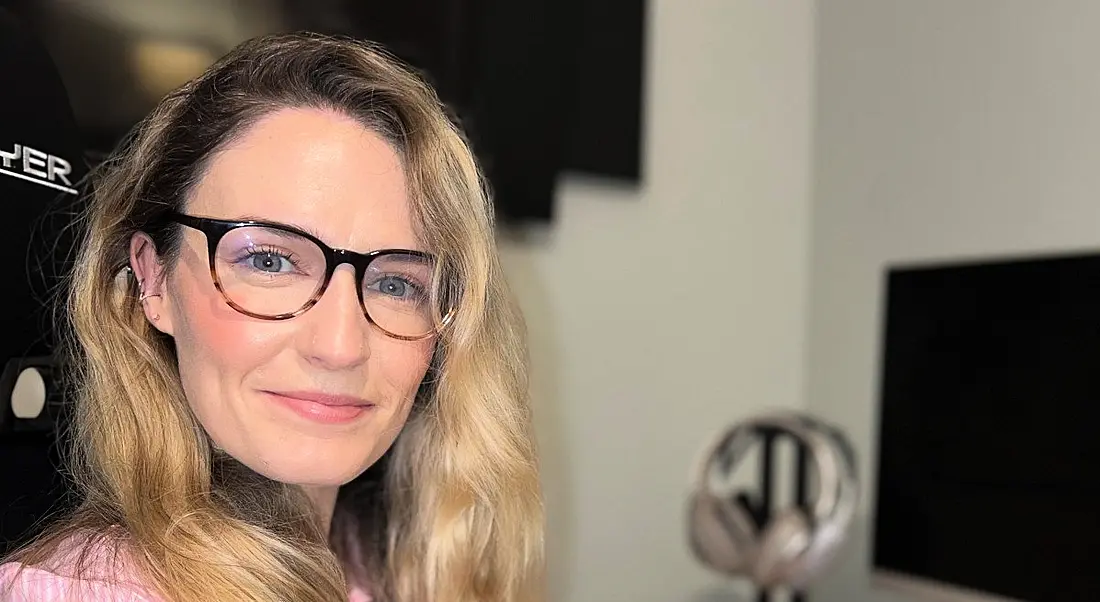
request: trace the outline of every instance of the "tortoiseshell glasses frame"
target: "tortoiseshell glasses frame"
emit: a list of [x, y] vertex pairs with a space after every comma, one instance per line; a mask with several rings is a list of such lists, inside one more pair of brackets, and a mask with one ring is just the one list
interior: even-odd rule
[[[404, 249], [383, 249], [362, 253], [331, 247], [315, 236], [298, 228], [282, 223], [253, 220], [226, 220], [194, 216], [181, 213], [171, 213], [166, 220], [204, 233], [207, 243], [210, 275], [216, 288], [229, 306], [241, 314], [261, 320], [278, 321], [291, 319], [301, 315], [318, 303], [325, 293], [338, 265], [349, 264], [355, 269], [355, 282], [360, 306], [368, 321], [386, 335], [399, 340], [412, 341], [421, 340], [437, 334], [453, 320], [455, 308], [449, 307], [441, 313], [441, 318], [429, 332], [412, 335], [392, 332], [382, 325], [371, 315], [364, 297], [363, 281], [370, 265], [381, 258], [400, 256], [416, 258], [430, 265], [434, 265], [435, 259], [431, 254], [421, 251]], [[314, 293], [296, 310], [272, 315], [251, 311], [233, 300], [224, 287], [217, 269], [217, 254], [219, 245], [227, 234], [235, 230], [248, 227], [261, 228], [283, 233], [313, 243], [325, 258], [325, 272]]]

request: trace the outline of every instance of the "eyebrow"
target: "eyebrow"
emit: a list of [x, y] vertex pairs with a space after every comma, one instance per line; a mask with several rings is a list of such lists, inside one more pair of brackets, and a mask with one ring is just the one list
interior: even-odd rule
[[322, 241], [326, 239], [317, 230], [305, 225], [297, 223], [277, 221], [250, 214], [246, 214], [237, 219], [237, 221], [252, 221], [270, 225], [286, 227], [300, 231], [310, 235]]
[[[251, 214], [246, 214], [235, 220], [238, 221], [251, 221], [271, 225], [291, 228], [310, 235], [330, 246], [325, 237], [313, 228], [299, 223], [285, 222], [272, 220]], [[421, 248], [423, 244], [419, 241], [410, 247], [404, 247], [409, 250], [413, 250], [421, 252], [428, 252]]]

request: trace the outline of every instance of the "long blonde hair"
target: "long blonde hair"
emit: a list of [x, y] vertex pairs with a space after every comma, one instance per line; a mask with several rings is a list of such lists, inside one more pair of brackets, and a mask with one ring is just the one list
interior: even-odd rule
[[[77, 511], [11, 557], [27, 566], [46, 562], [62, 542], [85, 533], [87, 545], [103, 539], [117, 545], [147, 585], [170, 600], [329, 602], [346, 598], [347, 580], [365, 582], [378, 602], [536, 601], [542, 595], [543, 513], [527, 392], [526, 359], [521, 320], [505, 285], [496, 253], [491, 203], [472, 151], [429, 85], [375, 45], [308, 34], [265, 36], [241, 45], [198, 78], [166, 97], [96, 174], [67, 301], [74, 399], [70, 465], [83, 500]], [[314, 107], [343, 112], [390, 141], [405, 161], [415, 223], [441, 266], [437, 296], [453, 301], [456, 319], [440, 334], [434, 360], [408, 424], [382, 462], [340, 494], [331, 533], [324, 534], [300, 489], [268, 481], [215, 451], [182, 394], [172, 341], [150, 327], [140, 311], [134, 278], [125, 276], [131, 235], [147, 231], [170, 262], [178, 251], [179, 233], [161, 218], [182, 206], [213, 155], [263, 115], [284, 107]]]

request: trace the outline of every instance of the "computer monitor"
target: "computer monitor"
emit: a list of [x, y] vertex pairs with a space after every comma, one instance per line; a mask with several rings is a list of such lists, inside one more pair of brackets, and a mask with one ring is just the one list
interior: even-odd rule
[[1100, 411], [1100, 253], [1018, 258], [940, 265], [893, 266], [886, 274], [885, 326], [882, 353], [877, 488], [872, 557], [877, 580], [939, 591], [928, 599], [1048, 601], [1100, 600], [1100, 572], [1095, 569], [1100, 537], [1100, 435], [1097, 428]]

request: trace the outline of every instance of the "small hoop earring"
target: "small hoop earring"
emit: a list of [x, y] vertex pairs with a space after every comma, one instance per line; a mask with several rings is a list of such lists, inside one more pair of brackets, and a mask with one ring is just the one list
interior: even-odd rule
[[145, 293], [144, 288], [143, 280], [138, 280], [139, 294], [139, 302], [143, 302], [150, 298], [156, 297], [160, 297], [160, 294], [152, 293]]

